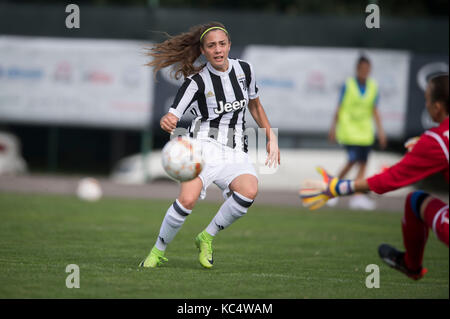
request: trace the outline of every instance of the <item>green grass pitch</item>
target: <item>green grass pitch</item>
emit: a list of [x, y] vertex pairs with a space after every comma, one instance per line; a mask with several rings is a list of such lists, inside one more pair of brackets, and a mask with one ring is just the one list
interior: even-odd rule
[[[140, 269], [137, 265], [147, 255], [155, 240], [165, 212], [172, 201], [105, 198], [95, 203], [87, 203], [70, 196], [9, 194], [2, 193], [0, 197], [0, 298], [300, 298], [449, 298], [449, 250], [431, 232], [425, 254], [425, 266], [430, 269], [425, 278], [416, 282], [384, 265], [377, 255], [377, 246], [384, 241], [402, 247], [400, 220], [402, 213], [325, 210], [312, 213], [302, 208], [258, 205], [257, 200], [246, 216], [219, 234], [215, 240], [215, 267], [210, 270], [203, 269], [198, 262], [194, 238], [210, 221], [221, 204], [199, 202], [166, 252], [169, 262], [159, 269]], [[380, 265], [380, 288], [367, 289], [365, 285], [366, 276], [365, 267], [370, 264]], [[80, 268], [80, 288], [67, 289], [65, 283], [68, 275], [65, 271], [67, 264], [77, 264]]]

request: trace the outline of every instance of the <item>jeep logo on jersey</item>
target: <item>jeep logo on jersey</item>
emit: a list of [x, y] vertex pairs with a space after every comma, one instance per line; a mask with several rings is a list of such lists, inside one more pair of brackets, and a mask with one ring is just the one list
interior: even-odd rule
[[240, 109], [245, 108], [246, 104], [246, 100], [245, 99], [241, 99], [243, 100], [238, 101], [223, 103], [223, 101], [219, 101], [219, 106], [213, 110], [217, 114], [221, 114], [225, 112], [227, 112], [236, 111]]

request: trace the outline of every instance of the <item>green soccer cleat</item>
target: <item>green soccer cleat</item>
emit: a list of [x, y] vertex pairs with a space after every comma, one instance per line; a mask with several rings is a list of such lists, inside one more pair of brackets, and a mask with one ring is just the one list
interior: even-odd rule
[[151, 268], [155, 268], [161, 266], [163, 263], [168, 261], [168, 259], [164, 257], [164, 251], [159, 250], [155, 247], [153, 247], [150, 253], [145, 260], [142, 261], [139, 265], [139, 267]]
[[209, 234], [205, 231], [204, 231], [197, 235], [195, 239], [195, 244], [196, 246], [199, 250], [199, 261], [202, 266], [206, 268], [212, 268], [213, 266], [213, 258], [212, 241], [214, 237]]

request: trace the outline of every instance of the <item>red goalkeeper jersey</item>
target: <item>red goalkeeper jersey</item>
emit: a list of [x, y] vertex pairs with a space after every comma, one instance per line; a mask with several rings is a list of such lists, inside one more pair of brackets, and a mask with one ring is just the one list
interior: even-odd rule
[[440, 172], [443, 174], [448, 184], [449, 181], [449, 116], [438, 127], [430, 129], [423, 133], [413, 149], [404, 156], [401, 161], [391, 167], [382, 173], [373, 176], [367, 179], [370, 189], [376, 193], [381, 194], [412, 184], [429, 176]]

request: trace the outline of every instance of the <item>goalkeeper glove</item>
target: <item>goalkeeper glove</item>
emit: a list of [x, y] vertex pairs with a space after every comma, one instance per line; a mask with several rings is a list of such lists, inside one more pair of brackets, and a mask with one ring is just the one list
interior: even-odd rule
[[322, 207], [329, 199], [340, 196], [350, 195], [354, 193], [354, 181], [350, 180], [341, 180], [336, 177], [330, 176], [322, 167], [317, 167], [316, 169], [322, 176], [322, 180], [305, 180], [299, 193], [303, 206], [307, 207], [311, 210], [315, 210]]

